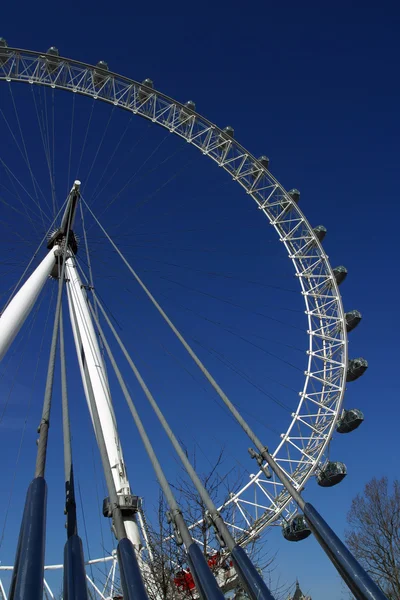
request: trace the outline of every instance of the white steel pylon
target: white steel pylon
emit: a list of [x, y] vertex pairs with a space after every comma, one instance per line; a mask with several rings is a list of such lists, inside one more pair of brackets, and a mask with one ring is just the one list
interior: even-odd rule
[[[85, 370], [90, 380], [107, 451], [108, 459], [117, 493], [121, 500], [126, 496], [130, 496], [131, 492], [122, 453], [105, 367], [87, 302], [86, 292], [79, 275], [74, 256], [70, 255], [66, 262], [66, 284], [70, 316], [80, 370], [86, 398], [93, 424], [93, 418]], [[134, 514], [123, 514], [123, 518], [127, 535], [137, 550], [141, 548], [141, 543], [138, 525]]]
[[22, 326], [32, 309], [45, 283], [49, 277], [56, 263], [56, 256], [59, 251], [59, 246], [53, 246], [46, 256], [13, 298], [3, 312], [0, 319], [0, 361], [3, 358]]

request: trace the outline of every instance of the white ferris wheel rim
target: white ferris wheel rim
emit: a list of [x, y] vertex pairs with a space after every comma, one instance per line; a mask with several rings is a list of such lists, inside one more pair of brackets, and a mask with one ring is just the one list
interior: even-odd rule
[[[327, 256], [312, 227], [291, 197], [261, 162], [229, 135], [191, 108], [143, 84], [113, 72], [73, 60], [34, 51], [4, 47], [0, 49], [0, 80], [29, 83], [68, 91], [97, 99], [145, 118], [185, 139], [229, 173], [246, 191], [273, 226], [287, 251], [296, 273], [304, 299], [308, 324], [308, 362], [303, 389], [299, 394], [299, 403], [286, 432], [272, 454], [279, 465], [287, 474], [297, 489], [301, 490], [320, 465], [333, 434], [343, 401], [348, 363], [346, 321], [339, 289]], [[242, 531], [237, 541], [244, 546], [285, 512], [287, 518], [295, 511], [291, 498], [276, 478], [267, 481], [263, 472], [259, 471], [252, 475], [247, 483], [221, 506], [220, 510], [234, 503], [248, 524]], [[243, 495], [252, 487], [262, 493], [270, 505], [263, 505], [264, 513], [251, 523], [244, 513]], [[101, 84], [93, 82], [96, 73], [98, 83], [100, 73]], [[49, 61], [58, 66], [49, 70]]]

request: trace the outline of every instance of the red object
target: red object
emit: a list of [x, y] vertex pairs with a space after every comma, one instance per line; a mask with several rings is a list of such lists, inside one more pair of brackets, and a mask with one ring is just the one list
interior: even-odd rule
[[219, 558], [219, 554], [217, 553], [208, 558], [208, 561], [207, 561], [210, 568], [211, 568], [215, 567], [217, 563]]
[[[176, 573], [174, 579], [174, 583], [177, 587], [183, 591], [189, 591], [194, 589], [195, 585], [193, 577], [189, 569], [183, 570]], [[217, 566], [220, 559], [220, 553], [215, 554], [207, 557], [208, 566], [212, 569]]]
[[188, 571], [183, 570], [176, 573], [174, 580], [176, 586], [184, 591], [189, 591], [195, 588], [195, 585], [192, 574]]

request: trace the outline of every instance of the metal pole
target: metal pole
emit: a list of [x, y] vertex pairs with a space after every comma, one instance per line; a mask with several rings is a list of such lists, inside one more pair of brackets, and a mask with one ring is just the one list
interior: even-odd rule
[[216, 507], [180, 445], [158, 405], [147, 386], [101, 304], [94, 292], [96, 301], [105, 319], [145, 394], [166, 433], [198, 492], [207, 509], [210, 520], [217, 532], [217, 536], [221, 545], [226, 545], [230, 552], [237, 572], [249, 594], [253, 600], [271, 600], [273, 597], [256, 569], [243, 549], [237, 545]]
[[88, 592], [86, 582], [83, 547], [81, 538], [78, 536], [72, 455], [67, 386], [64, 339], [62, 312], [61, 310], [59, 327], [60, 329], [60, 352], [61, 374], [62, 404], [64, 451], [65, 485], [66, 499], [65, 509], [67, 520], [67, 540], [64, 549], [63, 592], [63, 600], [87, 600], [88, 596]]
[[[119, 439], [115, 415], [113, 410], [112, 399], [105, 371], [104, 363], [99, 346], [97, 335], [94, 329], [84, 287], [78, 273], [74, 257], [70, 257], [66, 263], [67, 291], [70, 315], [76, 350], [86, 398], [94, 429], [94, 421], [93, 408], [88, 385], [88, 376], [90, 381], [95, 404], [97, 409], [106, 446], [108, 460], [117, 493], [122, 496], [131, 495], [131, 491]], [[139, 529], [134, 514], [124, 514], [123, 516], [128, 537], [138, 550], [141, 545]]]
[[[27, 288], [23, 287], [7, 308], [12, 314], [13, 306], [18, 308], [20, 317], [27, 314], [49, 273], [50, 265], [54, 266], [53, 260], [56, 253], [62, 262], [58, 288], [57, 299], [49, 357], [41, 421], [39, 428], [39, 434], [35, 473], [35, 477], [28, 488], [18, 543], [15, 562], [10, 590], [10, 599], [42, 600], [43, 590], [45, 541], [46, 529], [46, 514], [47, 486], [44, 478], [46, 463], [48, 435], [53, 388], [55, 364], [66, 258], [68, 252], [69, 226], [72, 216], [70, 210], [67, 222], [67, 230], [60, 240], [50, 252], [51, 260], [47, 256], [33, 280], [31, 279]], [[19, 295], [26, 289], [28, 298]], [[18, 322], [20, 326], [24, 320], [20, 318]], [[66, 213], [71, 205], [69, 200]]]
[[[119, 543], [117, 549], [123, 589], [126, 600], [148, 600], [148, 598], [140, 572], [134, 547], [131, 541], [127, 538], [127, 534], [124, 521], [120, 507], [116, 488], [112, 473], [112, 469], [108, 457], [107, 449], [97, 406], [85, 357], [83, 357], [84, 372], [94, 427], [98, 446], [101, 458], [107, 489], [109, 496], [114, 530]], [[82, 342], [76, 320], [76, 315], [74, 306], [72, 304], [72, 316], [74, 320], [78, 337], [79, 347], [82, 347]]]
[[[201, 597], [205, 600], [217, 599], [222, 600], [223, 596], [214, 577], [209, 569], [204, 556], [192, 538], [171, 488], [165, 476], [143, 424], [127, 388], [94, 310], [91, 304], [89, 305], [92, 315], [98, 329], [101, 339], [117, 378], [134, 420], [137, 428], [158, 480], [171, 510], [171, 518], [173, 522], [175, 530], [177, 542], [182, 541], [185, 547], [188, 559], [193, 567], [193, 574], [197, 588]], [[146, 388], [150, 395], [148, 388]]]
[[69, 411], [68, 402], [67, 385], [65, 355], [62, 310], [60, 313], [60, 354], [61, 376], [62, 406], [63, 431], [64, 453], [65, 488], [66, 496], [67, 535], [68, 538], [77, 534], [77, 526], [76, 507], [74, 483], [71, 442]]

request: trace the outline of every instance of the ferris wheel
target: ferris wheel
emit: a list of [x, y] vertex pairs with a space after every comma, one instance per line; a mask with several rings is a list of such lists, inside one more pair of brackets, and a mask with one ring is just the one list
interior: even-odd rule
[[[135, 281], [159, 318], [188, 354], [231, 417], [252, 442], [249, 453], [256, 468], [216, 506], [206, 497], [208, 527], [216, 529], [213, 541], [210, 536], [210, 552], [214, 552], [218, 540], [231, 554], [242, 581], [248, 566], [245, 552], [239, 553], [270, 525], [281, 525], [283, 536], [289, 541], [300, 541], [315, 532], [309, 521], [298, 512], [300, 494], [312, 476], [323, 487], [336, 486], [346, 475], [346, 465], [330, 459], [329, 447], [334, 432], [349, 433], [363, 422], [363, 412], [352, 407], [344, 408], [344, 394], [347, 384], [361, 376], [368, 367], [365, 358], [348, 358], [347, 335], [360, 323], [361, 315], [357, 310], [344, 311], [339, 288], [348, 273], [344, 266], [332, 267], [323, 246], [327, 229], [321, 225], [310, 224], [300, 207], [300, 193], [296, 188], [287, 192], [270, 172], [267, 156], [256, 158], [235, 140], [233, 127], [219, 128], [198, 113], [194, 102], [180, 103], [157, 91], [150, 79], [138, 82], [112, 72], [103, 60], [92, 66], [62, 57], [54, 46], [44, 53], [12, 48], [0, 40], [0, 78], [10, 90], [10, 104], [16, 115], [16, 131], [2, 113], [32, 184], [32, 194], [25, 188], [7, 159], [1, 158], [3, 168], [18, 198], [22, 190], [33, 203], [31, 209], [21, 204], [36, 249], [7, 299], [0, 320], [0, 354], [3, 358], [34, 308], [45, 285], [56, 284], [55, 326], [50, 351], [56, 351], [58, 337], [62, 340], [68, 314], [85, 395], [103, 463], [109, 494], [103, 506], [104, 515], [112, 518], [117, 539], [129, 539], [137, 549], [145, 544], [146, 530], [139, 497], [132, 495], [118, 434], [108, 374], [105, 368], [106, 358], [121, 387], [164, 492], [169, 485], [151, 445], [152, 435], [146, 432], [112, 350], [114, 344], [126, 361], [198, 490], [202, 485], [166, 418], [130, 353], [129, 341], [121, 334], [101, 294], [101, 284], [92, 274], [97, 252], [89, 253], [88, 231], [82, 216], [92, 221], [90, 231], [109, 243], [115, 259], [121, 261], [128, 276]], [[68, 191], [64, 203], [56, 203], [54, 147], [57, 136], [54, 113], [54, 95], [70, 91], [75, 128], [80, 127], [77, 96], [92, 102], [88, 120], [82, 130], [82, 146], [76, 158], [81, 167], [95, 103], [103, 103], [110, 114], [106, 119], [106, 130], [115, 111], [144, 119], [183, 140], [224, 171], [226, 179], [239, 184], [243, 203], [251, 204], [275, 233], [276, 244], [282, 246], [295, 276], [306, 322], [305, 362], [302, 371], [302, 386], [287, 418], [286, 426], [274, 448], [253, 430], [244, 413], [224, 390], [191, 339], [180, 328], [157, 293], [142, 279], [120, 241], [121, 237], [111, 235], [108, 225], [84, 191], [87, 181], [71, 178], [71, 145], [69, 150]], [[34, 159], [29, 158], [13, 91], [19, 82], [30, 85], [44, 149], [51, 186], [50, 219], [33, 167]], [[47, 374], [44, 412], [39, 430], [38, 455], [35, 477], [44, 477], [54, 363]], [[204, 525], [204, 518], [185, 525], [174, 499], [169, 495], [170, 517], [176, 539], [189, 546]], [[98, 192], [119, 146], [124, 147], [121, 136], [94, 190]], [[33, 229], [35, 211], [46, 226], [42, 241]], [[99, 146], [86, 172], [89, 180], [99, 152]], [[68, 311], [62, 311], [64, 282], [67, 296]], [[78, 247], [87, 251], [83, 265], [78, 258]], [[129, 586], [129, 576], [120, 555], [125, 584]], [[139, 571], [149, 569], [145, 560], [139, 561]], [[121, 552], [132, 559], [130, 547], [125, 547]], [[117, 199], [113, 197], [105, 203], [107, 210]], [[68, 422], [67, 402], [63, 413], [64, 423]], [[111, 569], [114, 574], [116, 560], [114, 552]], [[255, 587], [249, 585], [249, 595], [255, 594]], [[66, 385], [64, 381], [63, 399], [66, 403]], [[71, 120], [70, 139], [75, 137]], [[145, 129], [146, 138], [154, 128]], [[127, 236], [132, 235], [127, 222]], [[202, 294], [210, 296], [208, 288]]]

